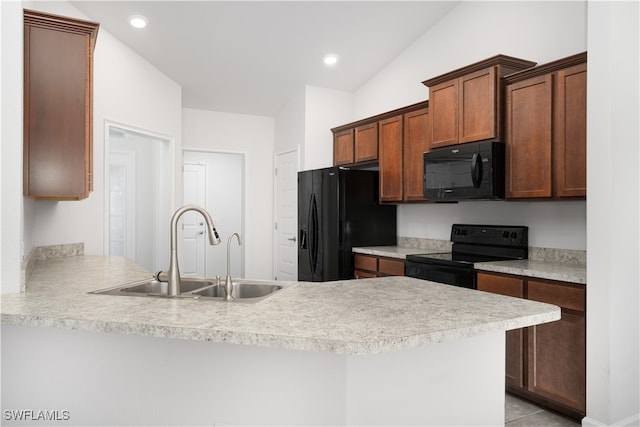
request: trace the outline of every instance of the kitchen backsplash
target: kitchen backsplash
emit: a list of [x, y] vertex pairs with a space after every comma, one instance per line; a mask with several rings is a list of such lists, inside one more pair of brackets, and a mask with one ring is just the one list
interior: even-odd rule
[[21, 284], [20, 291], [25, 292], [28, 279], [32, 272], [37, 261], [63, 257], [84, 255], [84, 243], [74, 243], [70, 244], [67, 244], [44, 246], [37, 247], [31, 250], [23, 262], [21, 274]]

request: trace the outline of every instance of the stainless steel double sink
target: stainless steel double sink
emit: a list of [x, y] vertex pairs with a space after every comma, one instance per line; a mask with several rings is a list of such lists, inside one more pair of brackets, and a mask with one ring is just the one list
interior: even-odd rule
[[[89, 292], [91, 294], [115, 295], [120, 296], [155, 297], [174, 298], [185, 298], [218, 301], [224, 301], [226, 294], [224, 286], [218, 284], [210, 279], [192, 278], [181, 278], [181, 294], [177, 296], [168, 296], [168, 283], [151, 279], [143, 280], [105, 289]], [[236, 279], [233, 283], [233, 294], [234, 300], [230, 302], [253, 303], [261, 301], [281, 290], [283, 286], [259, 280]]]

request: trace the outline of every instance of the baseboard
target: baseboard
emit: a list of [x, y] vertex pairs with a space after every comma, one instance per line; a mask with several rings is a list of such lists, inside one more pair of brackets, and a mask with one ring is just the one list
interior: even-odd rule
[[640, 414], [636, 414], [622, 420], [609, 424], [601, 422], [592, 418], [588, 417], [583, 418], [582, 423], [582, 427], [605, 427], [609, 426], [614, 427], [636, 427], [640, 426]]

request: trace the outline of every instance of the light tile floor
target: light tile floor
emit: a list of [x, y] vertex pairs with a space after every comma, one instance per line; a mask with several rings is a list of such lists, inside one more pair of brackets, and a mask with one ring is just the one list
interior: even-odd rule
[[543, 409], [535, 405], [506, 393], [505, 406], [505, 426], [510, 427], [579, 427], [580, 424], [549, 411]]

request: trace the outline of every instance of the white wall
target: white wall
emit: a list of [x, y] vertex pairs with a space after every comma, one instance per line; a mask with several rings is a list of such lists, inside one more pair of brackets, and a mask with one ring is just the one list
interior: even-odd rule
[[[462, 2], [404, 52], [355, 93], [355, 118], [363, 118], [427, 99], [429, 90], [421, 81], [500, 53], [542, 63], [548, 62], [586, 50], [586, 2], [522, 2]], [[398, 232], [400, 236], [449, 240], [450, 225], [457, 221], [470, 223], [515, 224], [529, 226], [530, 242], [532, 246], [586, 250], [586, 202], [546, 202], [466, 202], [455, 205], [429, 204], [398, 206]]]
[[638, 2], [589, 2], [589, 19], [588, 130], [588, 179], [589, 197], [587, 207], [588, 250], [587, 255], [587, 421], [582, 425], [640, 425], [640, 314], [639, 272], [640, 173], [637, 165], [640, 161], [639, 131], [640, 101], [639, 94], [640, 8]]
[[557, 2], [499, 1], [495, 2], [463, 1], [386, 67], [356, 92], [355, 105], [355, 118], [359, 119], [428, 99], [428, 88], [420, 82], [444, 73], [498, 54], [504, 54], [543, 63], [586, 50], [586, 2], [579, 1]]
[[[104, 208], [104, 183], [105, 140], [104, 121], [108, 120], [163, 135], [175, 143], [174, 149], [179, 152], [181, 144], [181, 88], [145, 60], [101, 28], [97, 39], [94, 63], [94, 192], [84, 201], [64, 202], [37, 201], [33, 203], [33, 224], [25, 223], [25, 228], [32, 227], [33, 246], [85, 242], [85, 253], [102, 255], [104, 251], [104, 223], [106, 219]], [[67, 2], [23, 2], [24, 7], [83, 19], [88, 19]], [[181, 166], [181, 158], [175, 161], [176, 169], [170, 172], [176, 174]], [[181, 186], [180, 176], [176, 176], [175, 188]]]
[[22, 182], [22, 116], [23, 112], [22, 81], [22, 42], [23, 38], [22, 9], [20, 2], [10, 2], [0, 1], [0, 53], [2, 57], [0, 63], [0, 100], [2, 106], [0, 110], [0, 169], [2, 177], [0, 183], [0, 287], [3, 292], [20, 292], [20, 283], [23, 227], [22, 223], [23, 211]]
[[245, 237], [243, 242], [245, 253], [245, 277], [256, 279], [273, 279], [273, 273], [273, 179], [274, 167], [273, 162], [274, 144], [274, 118], [266, 117], [216, 112], [184, 108], [183, 113], [183, 134], [184, 148], [194, 150], [210, 150], [241, 153], [245, 154], [246, 190], [244, 203], [245, 209]]
[[281, 153], [293, 150], [300, 146], [301, 153], [299, 153], [300, 159], [304, 158], [305, 119], [305, 89], [301, 88], [278, 113], [275, 118], [275, 153]]
[[568, 249], [586, 249], [585, 225], [586, 221], [585, 201], [548, 202], [473, 201], [456, 204], [439, 204], [427, 207], [422, 205], [400, 205], [398, 209], [398, 236], [449, 240], [452, 223], [502, 224], [507, 225], [524, 225], [529, 227], [529, 246]]
[[347, 123], [353, 120], [353, 94], [342, 91], [325, 89], [312, 86], [306, 86], [305, 95], [305, 135], [304, 142], [305, 146], [303, 162], [300, 169], [307, 170], [328, 167], [333, 165], [333, 135], [330, 129], [338, 124]]
[[338, 125], [353, 121], [353, 103], [354, 97], [352, 93], [307, 85], [290, 100], [277, 115], [275, 119], [275, 152], [280, 153], [299, 148], [301, 161], [300, 170], [306, 170], [333, 166], [333, 135], [330, 129]]

